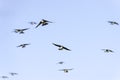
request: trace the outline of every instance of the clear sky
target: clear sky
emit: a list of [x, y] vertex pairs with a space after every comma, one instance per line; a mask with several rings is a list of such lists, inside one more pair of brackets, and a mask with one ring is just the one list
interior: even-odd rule
[[[0, 37], [0, 45], [1, 43], [0, 50], [0, 76], [4, 75], [9, 76], [9, 80], [120, 80], [120, 25], [111, 25], [106, 21], [115, 21], [120, 23], [120, 0], [0, 0], [0, 22], [1, 26]], [[38, 23], [41, 19], [45, 19], [53, 22], [46, 26], [40, 26], [37, 28], [34, 27], [37, 25], [31, 25], [27, 22], [34, 21]], [[73, 51], [60, 51], [51, 43], [55, 43], [63, 45], [71, 49]], [[12, 31], [18, 28], [31, 28], [24, 33], [26, 34], [17, 34]], [[24, 48], [17, 48], [16, 46], [23, 43], [28, 43], [32, 44]], [[105, 48], [112, 49], [115, 53], [104, 53], [101, 49]], [[58, 69], [73, 68], [69, 73], [64, 73]], [[10, 72], [16, 72], [20, 75], [13, 77], [8, 74]], [[56, 63], [60, 61], [64, 61], [65, 63], [61, 65]]]

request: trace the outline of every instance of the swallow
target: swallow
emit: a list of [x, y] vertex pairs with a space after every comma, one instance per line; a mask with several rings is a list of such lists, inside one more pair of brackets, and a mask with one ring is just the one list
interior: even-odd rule
[[5, 78], [3, 79], [10, 78], [7, 76], [1, 76], [1, 78]]
[[114, 21], [108, 21], [108, 23], [110, 23], [112, 25], [117, 24], [115, 25], [119, 25], [120, 24]]
[[10, 75], [15, 76], [13, 75], [18, 75], [18, 73], [11, 72]]
[[14, 31], [15, 33], [24, 34], [24, 31], [29, 29], [30, 28], [27, 28], [23, 29], [15, 29]]
[[56, 64], [63, 64], [65, 62], [61, 61]]
[[108, 49], [102, 49], [104, 52], [109, 53], [109, 52], [113, 53], [115, 51]]
[[58, 50], [63, 50], [64, 49], [70, 51], [71, 51], [71, 50], [61, 45], [60, 45], [53, 43], [52, 42], [53, 45], [59, 47]]
[[24, 48], [28, 45], [31, 45], [29, 44], [21, 44], [16, 47], [19, 47]]
[[71, 70], [73, 70], [73, 68], [71, 69], [61, 69], [58, 71], [65, 71], [63, 72], [67, 73]]
[[32, 21], [28, 23], [32, 24], [30, 25], [33, 25], [38, 24], [36, 22]]
[[47, 23], [51, 23], [53, 22], [43, 19], [42, 19], [35, 28], [36, 28], [41, 25], [44, 26], [49, 24]]

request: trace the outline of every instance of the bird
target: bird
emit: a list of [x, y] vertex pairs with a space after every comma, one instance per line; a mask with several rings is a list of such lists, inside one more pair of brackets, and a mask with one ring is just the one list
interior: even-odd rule
[[5, 78], [3, 79], [10, 78], [7, 76], [1, 76], [1, 78]]
[[28, 23], [32, 24], [30, 25], [33, 25], [38, 24], [36, 22], [32, 21]]
[[41, 25], [44, 26], [49, 24], [47, 23], [51, 23], [53, 22], [43, 19], [42, 19], [35, 28], [36, 28]]
[[28, 45], [31, 45], [29, 44], [21, 44], [16, 47], [19, 47], [24, 48]]
[[114, 21], [108, 21], [108, 23], [110, 23], [112, 25], [117, 24], [115, 25], [119, 25], [120, 24]]
[[63, 50], [64, 49], [70, 51], [72, 51], [66, 47], [63, 46], [58, 44], [52, 43], [53, 45], [59, 47], [58, 50]]
[[10, 75], [15, 76], [13, 75], [18, 75], [18, 73], [10, 72]]
[[30, 28], [26, 28], [22, 29], [14, 29], [14, 31], [15, 33], [24, 34], [24, 31], [29, 29]]
[[56, 64], [63, 64], [65, 62], [61, 61]]
[[73, 70], [73, 68], [69, 69], [61, 69], [58, 71], [65, 71], [63, 72], [67, 73], [71, 70]]
[[110, 49], [102, 49], [104, 52], [109, 53], [109, 52], [113, 53], [114, 51]]

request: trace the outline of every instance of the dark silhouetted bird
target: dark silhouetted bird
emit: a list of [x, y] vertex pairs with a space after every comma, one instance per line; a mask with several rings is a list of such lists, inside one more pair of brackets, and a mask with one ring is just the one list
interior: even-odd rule
[[60, 45], [53, 43], [52, 44], [60, 48], [57, 49], [59, 50], [63, 50], [64, 49], [70, 51], [71, 51], [71, 50], [61, 45]]
[[108, 49], [102, 49], [104, 52], [109, 53], [109, 52], [113, 53], [115, 51]]
[[111, 25], [115, 25], [114, 24], [118, 25], [120, 24], [114, 21], [108, 21]]
[[71, 70], [73, 70], [73, 68], [71, 69], [61, 69], [58, 71], [65, 71], [63, 72], [67, 73]]
[[21, 44], [16, 47], [19, 47], [24, 48], [28, 45], [31, 45], [29, 44]]
[[61, 61], [56, 64], [63, 64], [65, 62]]
[[38, 23], [38, 26], [37, 24], [36, 28], [41, 25], [44, 26], [49, 24], [47, 23], [51, 23], [53, 22], [43, 19]]
[[10, 72], [10, 75], [15, 76], [13, 75], [18, 75], [18, 73]]
[[23, 29], [15, 29], [14, 31], [15, 33], [24, 34], [24, 31], [29, 29], [30, 28], [27, 28]]
[[36, 22], [32, 21], [28, 23], [32, 24], [30, 25], [33, 25], [38, 24]]

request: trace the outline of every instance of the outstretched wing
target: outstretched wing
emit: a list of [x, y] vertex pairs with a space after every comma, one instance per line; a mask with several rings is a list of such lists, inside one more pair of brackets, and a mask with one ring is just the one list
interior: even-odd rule
[[107, 49], [100, 49], [104, 51]]
[[73, 70], [73, 68], [71, 69], [66, 69], [69, 70]]
[[16, 47], [21, 47], [22, 45], [23, 44], [19, 45]]
[[66, 50], [71, 51], [71, 50], [65, 47], [62, 47]]
[[51, 23], [53, 22], [43, 19], [42, 20], [43, 22], [47, 22]]
[[42, 26], [49, 25], [47, 24], [49, 23], [46, 22], [42, 23]]
[[22, 44], [25, 45], [31, 45], [29, 44]]
[[23, 31], [28, 30], [30, 28], [26, 28], [24, 29], [20, 29]]
[[59, 71], [64, 71], [66, 69], [59, 69]]
[[60, 47], [62, 46], [54, 43], [51, 43], [54, 45], [58, 47]]
[[112, 50], [110, 50], [108, 51], [113, 53], [115, 51]]
[[43, 23], [42, 22], [41, 20], [39, 23], [35, 28], [36, 28]]
[[108, 24], [109, 22], [112, 26], [114, 23], [113, 21], [108, 21]]
[[108, 21], [108, 23], [113, 23], [113, 21]]
[[117, 22], [114, 22], [114, 24], [119, 25]]

